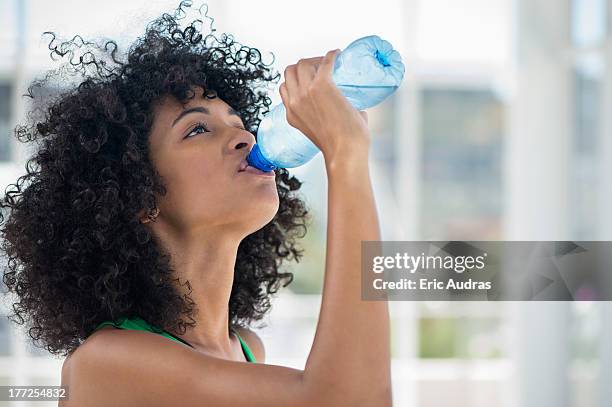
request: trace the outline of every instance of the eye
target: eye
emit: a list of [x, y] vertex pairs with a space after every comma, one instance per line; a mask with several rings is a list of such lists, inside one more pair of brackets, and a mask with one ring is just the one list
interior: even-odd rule
[[[206, 123], [202, 122], [198, 122], [187, 134], [184, 138], [190, 138], [190, 135], [197, 131], [199, 131], [197, 134], [204, 132], [210, 132], [207, 127]], [[201, 131], [198, 130], [204, 130], [202, 131]]]

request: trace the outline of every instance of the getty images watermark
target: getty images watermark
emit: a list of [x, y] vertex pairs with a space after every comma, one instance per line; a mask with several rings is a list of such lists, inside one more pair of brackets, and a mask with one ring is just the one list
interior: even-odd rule
[[556, 301], [590, 300], [612, 300], [612, 242], [598, 241], [419, 241], [362, 241], [362, 300], [475, 300], [492, 301], [503, 300], [522, 301], [541, 300]]

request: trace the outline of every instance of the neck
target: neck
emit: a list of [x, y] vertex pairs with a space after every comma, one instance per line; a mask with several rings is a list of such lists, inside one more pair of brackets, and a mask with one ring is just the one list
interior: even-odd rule
[[[172, 266], [179, 281], [179, 291], [183, 294], [188, 294], [195, 304], [195, 311], [192, 317], [195, 321], [195, 327], [188, 327], [185, 333], [177, 336], [189, 343], [197, 349], [223, 357], [231, 357], [236, 353], [234, 344], [236, 339], [231, 336], [229, 330], [229, 300], [233, 284], [235, 265], [238, 247], [242, 237], [218, 230], [206, 232], [200, 231], [197, 236], [178, 236], [165, 232], [162, 225], [158, 223], [155, 232], [171, 255]], [[189, 285], [184, 283], [189, 280]]]

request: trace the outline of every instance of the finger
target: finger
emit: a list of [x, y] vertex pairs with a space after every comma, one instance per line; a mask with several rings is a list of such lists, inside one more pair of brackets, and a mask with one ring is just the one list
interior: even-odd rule
[[324, 56], [317, 56], [315, 57], [304, 58], [300, 61], [317, 64], [324, 59]]
[[308, 85], [312, 82], [318, 68], [314, 64], [315, 62], [311, 60], [302, 60], [298, 63], [297, 67], [297, 71], [298, 83], [301, 89], [306, 89]]
[[318, 56], [316, 57], [306, 58], [301, 61], [303, 61], [315, 67], [317, 70], [325, 56]]
[[297, 94], [297, 90], [299, 85], [298, 79], [297, 77], [296, 66], [292, 64], [286, 67], [284, 74], [284, 78], [286, 85], [286, 90], [290, 100], [291, 95]]
[[307, 85], [311, 82], [315, 75], [319, 65], [323, 58], [321, 55], [317, 57], [305, 58], [298, 61], [297, 68], [297, 80], [299, 85], [301, 89], [306, 89]]
[[320, 75], [322, 78], [331, 80], [335, 62], [337, 56], [340, 52], [340, 48], [335, 50], [331, 50], [327, 52], [320, 64], [316, 75]]
[[283, 104], [285, 107], [286, 109], [289, 105], [289, 100], [286, 87], [286, 83], [284, 82], [282, 83], [281, 84], [279, 90], [280, 94]]
[[286, 86], [286, 82], [284, 82], [280, 85], [279, 89], [282, 101], [285, 108], [285, 115], [288, 123], [292, 126], [297, 128], [296, 121], [295, 123], [293, 113], [290, 108], [289, 103], [289, 97]]

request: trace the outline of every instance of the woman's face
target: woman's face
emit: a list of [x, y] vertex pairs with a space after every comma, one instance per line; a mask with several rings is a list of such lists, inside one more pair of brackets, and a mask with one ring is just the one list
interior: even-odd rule
[[150, 156], [154, 166], [162, 177], [168, 194], [157, 198], [160, 212], [156, 223], [162, 222], [178, 233], [205, 232], [231, 232], [243, 237], [259, 229], [271, 221], [278, 210], [279, 199], [274, 176], [257, 175], [239, 169], [255, 142], [254, 136], [245, 129], [241, 119], [230, 106], [218, 97], [212, 99], [202, 98], [202, 88], [194, 88], [196, 96], [183, 107], [175, 98], [166, 97], [154, 110], [154, 120], [149, 140]]

